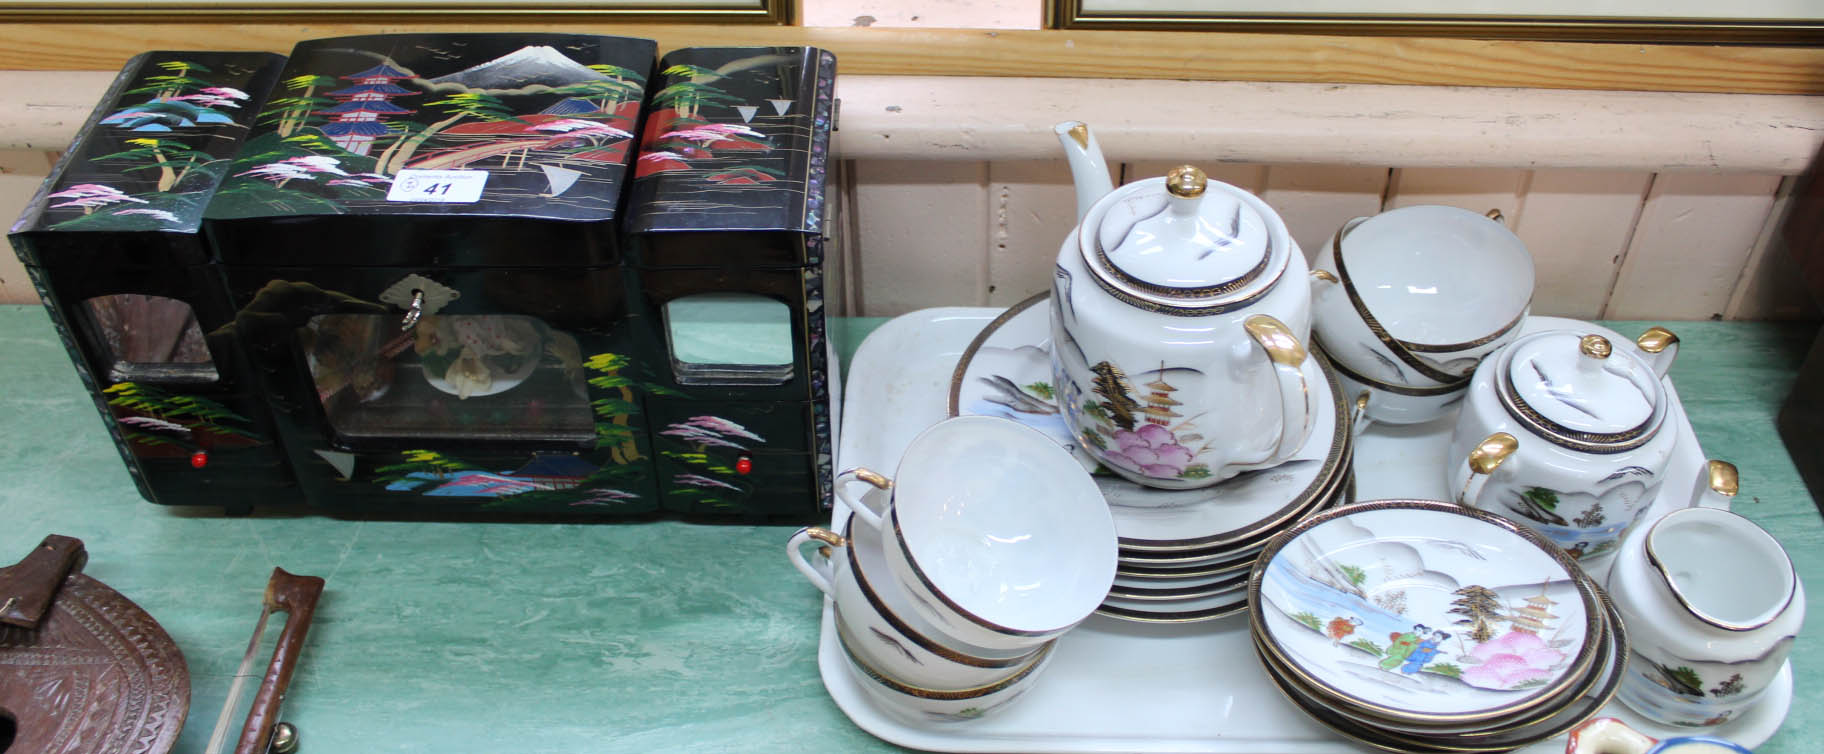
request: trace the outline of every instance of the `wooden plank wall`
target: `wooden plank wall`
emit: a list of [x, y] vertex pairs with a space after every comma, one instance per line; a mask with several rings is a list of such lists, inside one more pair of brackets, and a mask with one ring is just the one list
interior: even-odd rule
[[[1819, 315], [1771, 230], [1784, 211], [1783, 191], [1790, 180], [1770, 175], [1336, 166], [1219, 164], [1206, 167], [1211, 176], [1257, 193], [1284, 216], [1295, 238], [1309, 255], [1345, 220], [1387, 208], [1428, 203], [1501, 210], [1534, 255], [1538, 267], [1534, 312], [1582, 318], [1664, 319], [1813, 319]], [[998, 161], [863, 160], [844, 164], [844, 214], [838, 221], [843, 256], [832, 260], [830, 303], [833, 313], [890, 316], [925, 307], [948, 305], [1006, 306], [1048, 286], [1058, 243], [1074, 222], [1074, 192], [1062, 160]], [[0, 215], [15, 218], [56, 156], [39, 151], [0, 151]], [[36, 295], [13, 255], [0, 253], [0, 303], [35, 303]], [[1164, 173], [1167, 163], [1122, 164], [1122, 181]]]
[[[37, 190], [57, 158], [58, 153], [24, 150], [0, 150], [0, 220], [9, 228], [27, 203]], [[39, 299], [15, 254], [0, 251], [0, 303], [35, 303]]]
[[[1796, 281], [1792, 264], [1771, 233], [1786, 205], [1778, 200], [1790, 179], [1769, 175], [1541, 170], [1218, 164], [1204, 163], [1211, 176], [1257, 193], [1279, 212], [1308, 256], [1346, 219], [1413, 204], [1446, 204], [1482, 211], [1499, 208], [1533, 254], [1538, 267], [1534, 312], [1571, 317], [1680, 320], [1817, 318], [1819, 311]], [[1001, 162], [857, 161], [849, 196], [853, 235], [844, 246], [852, 289], [844, 299], [851, 313], [885, 317], [924, 307], [947, 305], [1006, 306], [1048, 286], [1058, 244], [1074, 220], [1074, 194], [1062, 160]], [[1123, 180], [1164, 174], [1167, 163], [1132, 163], [1121, 166]]]

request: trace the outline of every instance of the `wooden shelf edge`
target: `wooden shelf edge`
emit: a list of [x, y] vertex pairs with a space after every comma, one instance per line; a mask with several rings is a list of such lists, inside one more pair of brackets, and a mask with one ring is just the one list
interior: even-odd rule
[[1238, 82], [1194, 82], [1063, 79], [896, 77], [851, 76], [838, 81], [842, 112], [839, 147], [844, 156], [861, 159], [999, 160], [1057, 160], [1061, 154], [1051, 125], [1068, 119], [1089, 122], [1112, 162], [1207, 160], [1244, 164], [1290, 164], [1788, 174], [1801, 173], [1824, 145], [1824, 96], [1752, 95]]
[[[1367, 165], [1389, 167], [1471, 167], [1797, 174], [1824, 145], [1824, 97], [1481, 88], [1035, 78], [844, 75], [839, 81], [839, 152], [848, 159], [988, 161], [1058, 159], [1058, 147], [1050, 125], [1067, 119], [1091, 122], [1111, 159], [1122, 161], [1191, 159], [1254, 164]], [[0, 149], [63, 150], [112, 78], [111, 72], [0, 72], [0, 89], [12, 95], [0, 102]]]

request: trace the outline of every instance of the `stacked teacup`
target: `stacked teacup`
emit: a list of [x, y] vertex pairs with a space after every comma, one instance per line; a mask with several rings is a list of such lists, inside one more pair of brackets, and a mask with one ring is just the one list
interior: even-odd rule
[[1366, 395], [1358, 430], [1372, 422], [1415, 424], [1439, 418], [1463, 396], [1481, 360], [1518, 336], [1529, 309], [1534, 283], [1533, 260], [1522, 242], [1503, 223], [1497, 211], [1485, 215], [1454, 207], [1427, 205], [1400, 208], [1348, 222], [1320, 248], [1312, 269], [1314, 338], [1333, 362], [1351, 400]]
[[[1048, 661], [1056, 638], [1092, 614], [1108, 591], [1115, 571], [1116, 539], [1112, 518], [1088, 472], [1066, 451], [1035, 430], [1002, 418], [971, 416], [951, 419], [930, 427], [909, 444], [892, 479], [863, 468], [839, 474], [836, 493], [852, 513], [840, 532], [814, 527], [798, 531], [786, 545], [791, 562], [833, 601], [837, 639], [857, 684], [885, 708], [915, 719], [946, 721], [975, 719], [1014, 700], [1032, 685]], [[814, 542], [825, 544], [810, 556], [804, 546]]]

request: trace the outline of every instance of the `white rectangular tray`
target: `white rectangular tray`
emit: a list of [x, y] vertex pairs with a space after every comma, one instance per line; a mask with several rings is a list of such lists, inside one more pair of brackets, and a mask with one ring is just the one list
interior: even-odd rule
[[[945, 724], [921, 720], [882, 707], [855, 685], [835, 640], [832, 613], [826, 599], [819, 651], [820, 675], [836, 703], [859, 727], [888, 742], [917, 749], [963, 752], [1184, 752], [1326, 754], [1371, 750], [1329, 732], [1293, 707], [1269, 681], [1252, 652], [1246, 614], [1207, 623], [1175, 626], [1129, 623], [1095, 615], [1059, 640], [1052, 664], [1019, 701], [983, 719]], [[910, 313], [883, 324], [862, 343], [850, 366], [837, 469], [866, 466], [891, 475], [904, 448], [919, 431], [945, 418], [948, 388], [954, 366], [969, 343], [1001, 310], [989, 308], [938, 308]], [[1357, 441], [1355, 461], [1358, 500], [1397, 497], [1448, 499], [1442, 466], [1455, 413], [1432, 423], [1404, 427], [1373, 425]], [[1754, 748], [1770, 737], [1784, 719], [1792, 697], [1789, 666], [1759, 706], [1713, 733]], [[1679, 439], [1668, 472], [1665, 496], [1685, 495], [1705, 458], [1681, 407], [1669, 416]], [[1617, 702], [1602, 711], [1658, 738], [1679, 733], [1644, 721]], [[1529, 330], [1569, 325], [1570, 321], [1539, 317], [1526, 323]], [[1530, 754], [1562, 752], [1562, 738], [1525, 749]], [[1661, 496], [1649, 517], [1682, 504]], [[1600, 582], [1608, 566], [1598, 560], [1590, 571]], [[849, 512], [839, 500], [832, 521], [841, 522]]]

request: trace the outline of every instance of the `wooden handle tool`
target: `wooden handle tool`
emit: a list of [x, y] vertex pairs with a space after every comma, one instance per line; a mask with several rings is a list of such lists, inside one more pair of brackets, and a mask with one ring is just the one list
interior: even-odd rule
[[[325, 585], [323, 578], [295, 575], [275, 567], [263, 596], [263, 608], [247, 651], [229, 694], [214, 734], [205, 750], [211, 754], [219, 753], [226, 738], [227, 725], [238, 702], [269, 617], [274, 612], [288, 612], [286, 624], [277, 640], [272, 656], [241, 731], [233, 754], [264, 754], [270, 749], [296, 749], [296, 730], [278, 722], [279, 710], [300, 655], [316, 605]], [[274, 746], [275, 731], [286, 727], [283, 746]]]

